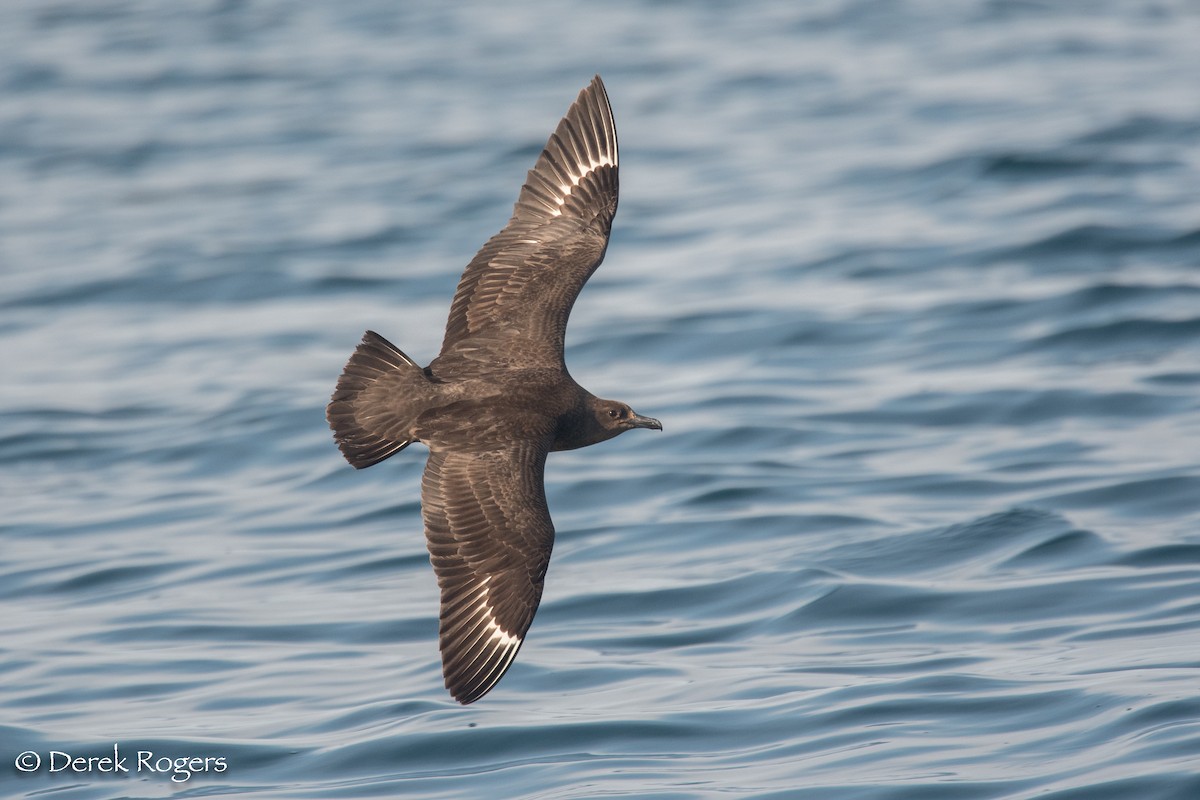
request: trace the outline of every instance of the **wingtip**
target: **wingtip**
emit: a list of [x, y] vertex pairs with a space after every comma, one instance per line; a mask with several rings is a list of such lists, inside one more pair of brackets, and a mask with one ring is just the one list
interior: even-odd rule
[[618, 187], [619, 149], [613, 112], [602, 80], [598, 74], [581, 91], [557, 126], [527, 178], [514, 209], [514, 217], [544, 221], [565, 215], [595, 226], [606, 235], [617, 207]]
[[515, 644], [485, 654], [481, 660], [470, 664], [466, 670], [460, 667], [452, 673], [444, 673], [444, 681], [447, 690], [455, 701], [464, 706], [472, 704], [491, 692], [505, 675], [514, 662], [517, 654], [521, 648], [522, 641], [518, 640]]
[[444, 683], [451, 696], [459, 703], [467, 705], [481, 698], [494, 688], [512, 665], [523, 643], [524, 635], [506, 632], [497, 622], [486, 593], [482, 593], [478, 602], [468, 601], [448, 606], [444, 603], [439, 635], [440, 648], [442, 652]]

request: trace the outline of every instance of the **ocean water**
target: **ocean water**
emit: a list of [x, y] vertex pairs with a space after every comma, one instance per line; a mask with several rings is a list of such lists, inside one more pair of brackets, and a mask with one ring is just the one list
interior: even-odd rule
[[[1192, 800], [1200, 796], [1200, 81], [1200, 4], [1188, 0], [796, 2], [441, 3], [352, 0], [338, 3], [21, 0], [0, 5], [0, 797], [29, 798], [792, 798], [830, 800]], [[436, 587], [420, 531], [420, 447], [356, 473], [337, 454], [322, 415], [337, 374], [365, 328], [376, 329], [424, 363], [435, 354], [457, 276], [478, 247], [506, 221], [526, 169], [575, 94], [598, 71], [608, 85], [622, 142], [622, 197], [607, 260], [579, 298], [568, 334], [568, 363], [581, 384], [663, 420], [665, 428], [550, 457], [546, 487], [559, 534], [541, 609], [515, 666], [491, 695], [464, 709], [442, 690], [436, 641]]]

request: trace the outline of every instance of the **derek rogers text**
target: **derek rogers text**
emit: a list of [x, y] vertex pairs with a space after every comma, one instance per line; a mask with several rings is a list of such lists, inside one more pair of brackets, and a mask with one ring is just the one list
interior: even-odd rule
[[98, 774], [158, 773], [170, 776], [171, 781], [179, 783], [185, 782], [198, 773], [223, 773], [229, 768], [226, 756], [177, 756], [161, 755], [149, 750], [138, 750], [131, 766], [128, 756], [121, 754], [119, 743], [114, 743], [111, 755], [74, 756], [64, 751], [50, 750], [43, 755], [34, 751], [25, 751], [18, 756], [16, 763], [18, 770], [26, 773], [41, 771], [49, 773]]

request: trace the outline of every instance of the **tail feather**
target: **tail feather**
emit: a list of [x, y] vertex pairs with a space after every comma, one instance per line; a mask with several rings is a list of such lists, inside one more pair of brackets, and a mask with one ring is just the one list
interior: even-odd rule
[[383, 337], [372, 331], [367, 331], [342, 373], [326, 410], [326, 416], [339, 448], [348, 462], [358, 470], [380, 462], [403, 449], [416, 440], [407, 432], [412, 415], [406, 412], [407, 403], [427, 380], [419, 365]]

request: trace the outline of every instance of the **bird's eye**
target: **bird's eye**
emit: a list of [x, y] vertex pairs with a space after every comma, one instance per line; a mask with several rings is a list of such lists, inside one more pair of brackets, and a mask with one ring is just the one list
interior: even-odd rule
[[619, 419], [624, 417], [625, 413], [623, 409], [614, 408], [609, 410], [608, 415], [613, 419]]

